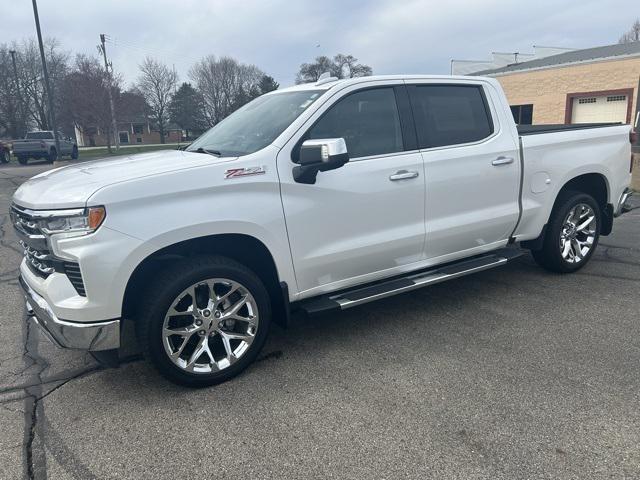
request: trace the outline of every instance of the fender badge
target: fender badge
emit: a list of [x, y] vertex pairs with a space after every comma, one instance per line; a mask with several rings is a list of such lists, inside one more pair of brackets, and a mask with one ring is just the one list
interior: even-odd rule
[[258, 175], [267, 173], [265, 167], [251, 167], [247, 168], [241, 168], [227, 169], [225, 172], [225, 179], [229, 179], [248, 176]]

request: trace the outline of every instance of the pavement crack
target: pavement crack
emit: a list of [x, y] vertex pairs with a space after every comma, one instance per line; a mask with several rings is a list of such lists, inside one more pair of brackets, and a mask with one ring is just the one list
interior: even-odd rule
[[32, 405], [28, 414], [25, 414], [25, 419], [29, 417], [29, 425], [26, 433], [27, 435], [26, 441], [24, 447], [26, 458], [26, 465], [27, 469], [26, 476], [30, 480], [35, 478], [33, 464], [33, 442], [36, 434], [37, 412], [37, 399], [31, 398]]
[[[47, 396], [55, 390], [72, 380], [80, 378], [87, 375], [107, 369], [98, 363], [85, 368], [70, 370], [66, 370], [52, 376], [39, 379], [34, 382], [28, 382], [16, 385], [12, 385], [0, 387], [0, 395], [28, 389], [34, 387], [40, 386], [41, 387], [52, 383], [63, 382], [52, 390], [38, 397], [39, 400]], [[120, 359], [120, 365], [124, 365], [142, 360], [142, 355], [132, 355]], [[0, 404], [4, 403], [2, 400]]]
[[[24, 401], [23, 464], [24, 477], [33, 480], [46, 478], [46, 457], [44, 451], [44, 430], [39, 420], [45, 419], [44, 408], [39, 399], [42, 395], [42, 374], [49, 366], [47, 361], [41, 357], [38, 351], [38, 335], [37, 330], [31, 327], [32, 323], [26, 316], [25, 310], [23, 324], [23, 357], [26, 367], [38, 365], [30, 375], [31, 385], [23, 389], [25, 394]], [[35, 449], [37, 436], [40, 441], [41, 448]]]

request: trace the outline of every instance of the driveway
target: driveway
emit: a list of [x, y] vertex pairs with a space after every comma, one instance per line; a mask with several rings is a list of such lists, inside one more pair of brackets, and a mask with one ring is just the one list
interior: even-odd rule
[[503, 479], [640, 478], [640, 208], [615, 221], [614, 234], [604, 238], [590, 264], [575, 275], [563, 276], [543, 272], [528, 255], [504, 267], [379, 301], [347, 312], [314, 319], [296, 318], [288, 331], [275, 328], [259, 360], [237, 379], [213, 388], [191, 391], [166, 382], [132, 350], [120, 369], [102, 369], [86, 354], [56, 349], [25, 321], [25, 310], [17, 284], [20, 255], [7, 214], [12, 192], [28, 177], [50, 166], [0, 168], [0, 336], [4, 344], [0, 357], [0, 475], [1, 479], [175, 478], [328, 478]]

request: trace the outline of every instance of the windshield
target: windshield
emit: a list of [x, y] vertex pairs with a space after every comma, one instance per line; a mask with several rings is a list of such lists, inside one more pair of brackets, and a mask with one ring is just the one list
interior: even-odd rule
[[53, 139], [53, 136], [51, 132], [45, 131], [40, 131], [38, 132], [29, 132], [27, 133], [25, 138], [28, 139]]
[[240, 156], [250, 154], [267, 146], [325, 91], [323, 90], [305, 90], [273, 94], [260, 96], [239, 109], [209, 130], [192, 143], [186, 150], [191, 151], [203, 150], [213, 151], [222, 156]]

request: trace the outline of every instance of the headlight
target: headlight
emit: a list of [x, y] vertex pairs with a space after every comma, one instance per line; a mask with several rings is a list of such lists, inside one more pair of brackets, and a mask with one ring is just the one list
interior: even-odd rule
[[53, 211], [49, 212], [49, 216], [39, 219], [39, 225], [42, 231], [47, 234], [69, 233], [73, 232], [84, 233], [92, 233], [102, 224], [106, 216], [106, 209], [103, 206], [91, 207], [84, 209], [80, 209]]

